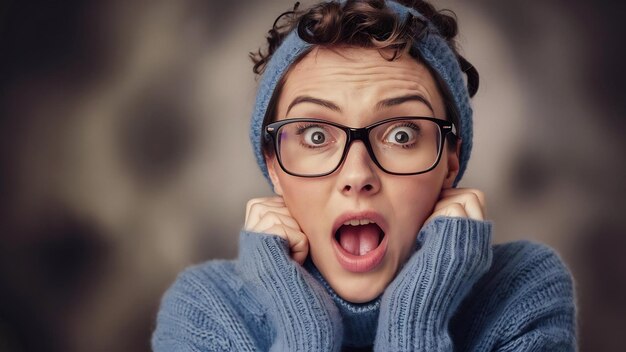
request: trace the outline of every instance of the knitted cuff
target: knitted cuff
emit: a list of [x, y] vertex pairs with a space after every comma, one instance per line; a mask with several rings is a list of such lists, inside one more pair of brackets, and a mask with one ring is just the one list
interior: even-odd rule
[[426, 225], [419, 234], [418, 241], [423, 245], [412, 257], [383, 294], [375, 347], [377, 351], [415, 350], [424, 351], [442, 351], [452, 350], [452, 342], [447, 331], [448, 324], [454, 312], [462, 300], [469, 292], [474, 284], [490, 267], [492, 258], [491, 242], [491, 223], [464, 218], [438, 217]]
[[258, 296], [260, 302], [265, 307], [275, 331], [275, 339], [271, 351], [339, 351], [343, 334], [341, 320], [336, 307], [324, 289], [298, 264], [289, 257], [288, 241], [278, 236], [242, 231], [240, 237], [238, 268], [242, 276]]

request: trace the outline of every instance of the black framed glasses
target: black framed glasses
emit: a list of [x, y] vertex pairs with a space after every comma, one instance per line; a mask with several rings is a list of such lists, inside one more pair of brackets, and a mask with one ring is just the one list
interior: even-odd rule
[[456, 137], [456, 127], [449, 121], [428, 117], [407, 116], [386, 119], [362, 128], [353, 128], [321, 119], [305, 118], [293, 118], [277, 121], [266, 126], [264, 135], [267, 140], [272, 139], [278, 162], [282, 169], [290, 175], [304, 177], [319, 177], [328, 175], [337, 170], [344, 161], [352, 142], [359, 140], [363, 142], [373, 162], [384, 172], [395, 175], [414, 175], [427, 172], [436, 167], [440, 160], [446, 137], [450, 132]]

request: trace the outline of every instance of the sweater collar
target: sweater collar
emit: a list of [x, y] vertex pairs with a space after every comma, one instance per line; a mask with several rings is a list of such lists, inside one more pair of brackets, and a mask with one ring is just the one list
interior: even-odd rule
[[355, 303], [349, 302], [340, 297], [330, 286], [309, 258], [304, 265], [307, 271], [318, 281], [319, 281], [329, 294], [335, 303], [342, 317], [344, 328], [343, 345], [351, 347], [361, 347], [373, 345], [377, 327], [380, 304], [380, 297], [365, 303]]

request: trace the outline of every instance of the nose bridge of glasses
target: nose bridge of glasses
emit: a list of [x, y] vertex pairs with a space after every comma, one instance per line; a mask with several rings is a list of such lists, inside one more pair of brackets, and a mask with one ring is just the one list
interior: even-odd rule
[[365, 149], [369, 157], [373, 160], [375, 160], [375, 155], [374, 157], [369, 137], [369, 128], [365, 127], [363, 128], [347, 128], [346, 130], [348, 133], [348, 139], [346, 142], [344, 157], [344, 160], [348, 155], [352, 147], [353, 142], [360, 141], [362, 142]]
[[369, 137], [368, 128], [348, 128], [348, 137], [347, 146], [345, 147], [349, 148], [352, 143], [352, 142], [360, 140], [364, 143], [366, 147], [369, 146]]

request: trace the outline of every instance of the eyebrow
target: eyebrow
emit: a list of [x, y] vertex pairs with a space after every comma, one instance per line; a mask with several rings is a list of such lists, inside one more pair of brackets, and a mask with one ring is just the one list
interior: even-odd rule
[[[417, 101], [422, 103], [425, 105], [434, 113], [433, 107], [427, 99], [420, 95], [411, 94], [399, 97], [389, 98], [378, 102], [375, 107], [376, 111], [381, 109], [399, 105], [409, 101]], [[327, 100], [304, 95], [296, 97], [290, 104], [287, 110], [287, 114], [295, 105], [303, 103], [309, 103], [316, 104], [337, 112], [341, 112], [341, 108], [334, 103]]]
[[410, 94], [412, 95], [408, 95], [386, 99], [381, 101], [376, 104], [376, 110], [380, 110], [384, 108], [395, 106], [410, 101], [417, 101], [422, 103], [428, 107], [434, 115], [434, 109], [430, 103], [427, 99], [420, 95]]
[[303, 103], [311, 103], [322, 106], [329, 109], [337, 112], [341, 112], [341, 109], [337, 105], [330, 101], [309, 96], [298, 96], [289, 105], [287, 110], [287, 114], [295, 105]]

